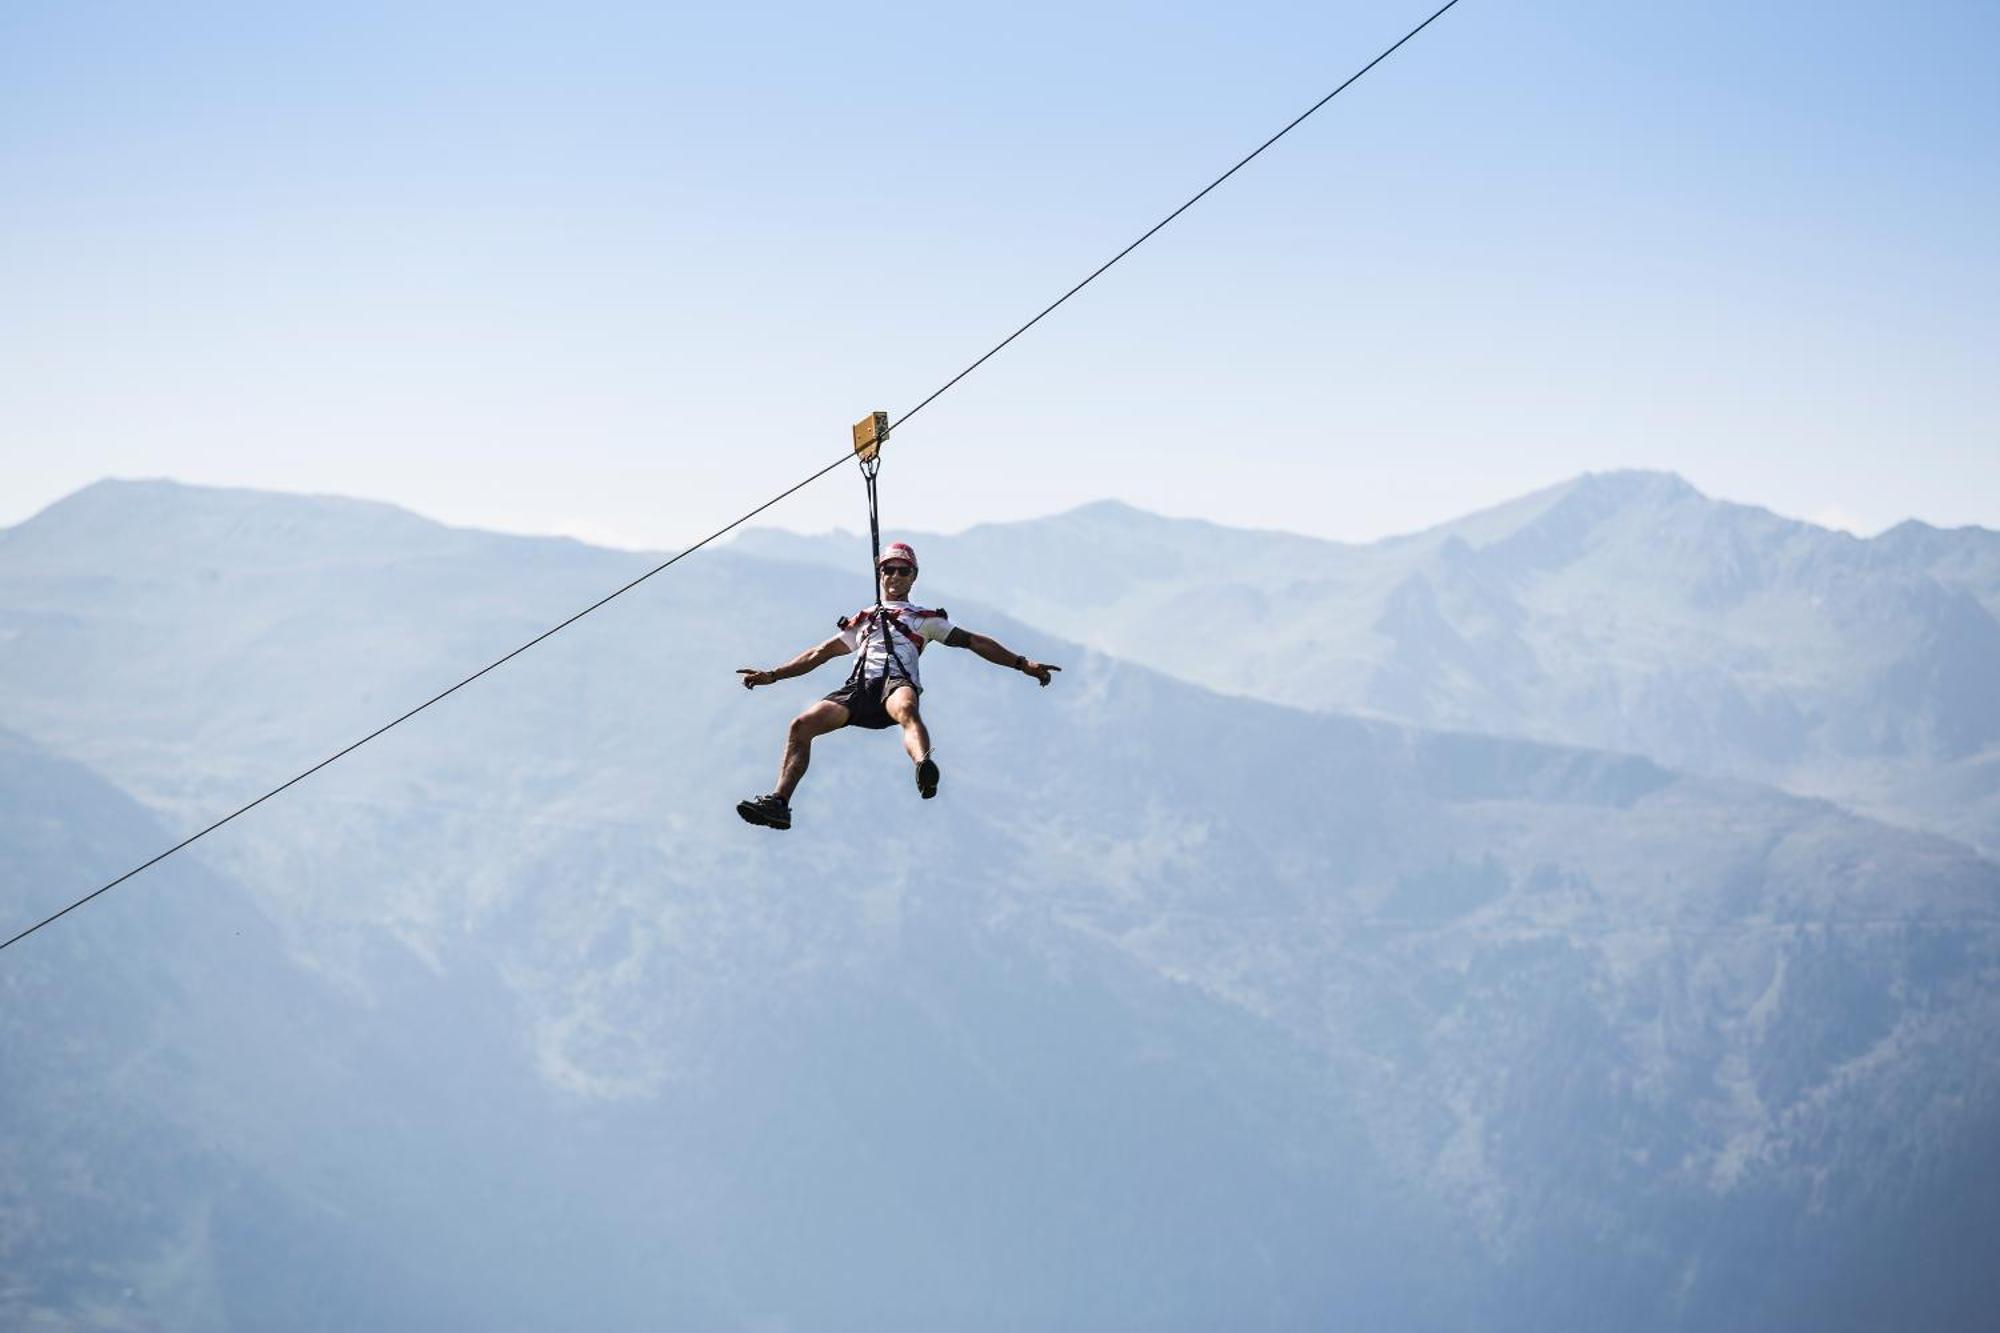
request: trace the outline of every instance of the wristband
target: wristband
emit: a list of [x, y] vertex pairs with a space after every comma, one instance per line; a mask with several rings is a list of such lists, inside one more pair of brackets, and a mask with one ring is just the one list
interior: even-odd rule
[[1025, 671], [1029, 660], [1022, 655], [1017, 655], [1013, 664], [1014, 668], [1018, 671]]

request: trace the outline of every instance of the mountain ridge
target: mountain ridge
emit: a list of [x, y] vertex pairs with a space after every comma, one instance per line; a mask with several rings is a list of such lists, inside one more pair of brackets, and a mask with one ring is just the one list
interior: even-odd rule
[[[286, 953], [341, 1001], [335, 1015], [241, 1068], [227, 1039], [166, 1048], [268, 1098], [297, 1060], [332, 1047], [371, 1072], [325, 1136], [411, 1174], [316, 1180], [368, 1236], [444, 1235], [469, 1199], [495, 1226], [437, 1252], [468, 1273], [535, 1244], [541, 1324], [596, 1291], [595, 1324], [631, 1327], [659, 1307], [712, 1327], [1320, 1327], [1337, 1320], [1414, 1328], [1580, 1326], [1593, 1310], [1636, 1328], [1870, 1327], [1914, 1309], [1949, 1327], [1995, 1294], [1970, 1238], [1990, 1231], [1995, 1165], [1978, 1152], [2000, 1124], [2000, 869], [1954, 844], [1739, 780], [1686, 776], [1641, 756], [1319, 712], [1215, 692], [949, 596], [963, 619], [1070, 668], [1048, 691], [957, 652], [928, 656], [926, 707], [947, 774], [939, 800], [919, 802], [894, 737], [845, 734], [821, 742], [788, 835], [743, 827], [728, 806], [767, 783], [787, 718], [830, 678], [744, 692], [733, 670], [810, 644], [852, 600], [853, 570], [780, 564], [720, 550], [706, 579], [659, 580], [202, 843], [197, 857], [252, 893]], [[363, 526], [346, 558], [238, 572], [222, 596], [202, 571], [265, 538], [220, 539], [128, 579], [107, 550], [46, 576], [0, 557], [0, 698], [19, 729], [190, 823], [292, 771], [585, 602], [644, 558], [536, 541], [449, 537], [423, 562], [383, 562]], [[267, 1164], [285, 1159], [285, 1117], [258, 1131], [250, 1097], [215, 1132]], [[1439, 616], [1479, 591], [1477, 567], [1433, 594]]]

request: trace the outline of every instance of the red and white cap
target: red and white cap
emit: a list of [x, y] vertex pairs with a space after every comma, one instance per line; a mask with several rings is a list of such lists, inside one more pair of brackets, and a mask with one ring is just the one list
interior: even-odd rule
[[893, 560], [900, 560], [909, 564], [914, 572], [919, 567], [914, 550], [909, 544], [900, 541], [889, 544], [883, 551], [878, 560], [878, 567]]

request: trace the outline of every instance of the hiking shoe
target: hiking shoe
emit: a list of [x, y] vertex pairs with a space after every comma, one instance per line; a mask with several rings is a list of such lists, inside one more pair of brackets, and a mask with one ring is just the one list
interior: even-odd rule
[[791, 826], [791, 813], [787, 802], [774, 793], [742, 801], [736, 807], [739, 814], [746, 822], [779, 830], [788, 830]]
[[927, 757], [916, 766], [915, 781], [921, 797], [927, 800], [936, 796], [940, 778], [939, 768], [933, 760]]

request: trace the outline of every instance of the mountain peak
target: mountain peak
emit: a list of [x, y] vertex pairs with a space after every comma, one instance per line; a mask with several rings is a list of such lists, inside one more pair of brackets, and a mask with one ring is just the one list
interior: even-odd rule
[[324, 494], [193, 484], [166, 478], [102, 478], [60, 498], [18, 526], [24, 528], [47, 520], [85, 515], [94, 518], [144, 518], [174, 514], [302, 515], [310, 513], [337, 514], [347, 522], [362, 518], [426, 527], [440, 526], [406, 509], [385, 502]]
[[314, 559], [331, 550], [349, 550], [357, 543], [385, 553], [402, 553], [448, 540], [451, 529], [404, 509], [382, 502], [318, 495], [192, 485], [166, 479], [102, 479], [73, 492], [11, 529], [0, 530], [0, 542], [12, 559], [49, 565], [133, 563], [133, 567], [159, 567], [162, 562], [226, 549], [233, 559], [283, 563]]
[[1705, 495], [1675, 473], [1634, 469], [1585, 473], [1407, 536], [1386, 538], [1383, 545], [1413, 544], [1426, 549], [1456, 538], [1478, 551], [1511, 543], [1570, 548], [1615, 516], [1637, 513], [1659, 513], [1691, 502], [1711, 503]]
[[1600, 472], [1586, 472], [1570, 483], [1571, 489], [1587, 489], [1593, 493], [1621, 498], [1628, 501], [1659, 500], [1675, 501], [1690, 498], [1709, 498], [1675, 472], [1645, 469], [1619, 469]]
[[1616, 518], [1628, 519], [1642, 515], [1656, 515], [1690, 506], [1709, 507], [1719, 504], [1674, 473], [1648, 470], [1621, 470], [1585, 473], [1560, 488], [1544, 519], [1560, 516], [1565, 524], [1581, 520], [1592, 524]]
[[1077, 506], [1066, 512], [1062, 517], [1077, 518], [1123, 520], [1157, 520], [1160, 516], [1116, 498], [1103, 498]]

